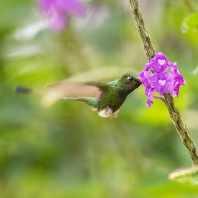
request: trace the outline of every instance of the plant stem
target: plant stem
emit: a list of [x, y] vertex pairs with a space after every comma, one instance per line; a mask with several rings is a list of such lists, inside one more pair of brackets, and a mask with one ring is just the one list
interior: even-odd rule
[[[164, 94], [164, 98], [162, 98], [162, 100], [165, 104], [169, 112], [169, 114], [175, 127], [183, 142], [183, 143], [187, 150], [192, 160], [195, 165], [198, 165], [198, 157], [196, 149], [188, 131], [185, 124], [184, 124], [179, 111], [176, 107], [174, 103], [173, 97], [169, 94]], [[142, 41], [144, 46], [144, 50], [149, 60], [154, 56], [155, 56], [155, 50], [151, 42], [151, 40], [148, 32], [145, 27], [143, 18], [139, 8], [138, 1], [139, 0], [129, 0], [133, 15], [135, 22], [136, 27], [138, 31], [140, 37]]]
[[187, 129], [185, 124], [184, 124], [179, 112], [178, 108], [175, 106], [173, 98], [170, 94], [164, 94], [165, 102], [166, 105], [169, 112], [169, 114], [176, 129], [178, 133], [182, 139], [185, 146], [188, 152], [191, 157], [191, 158], [195, 165], [198, 165], [198, 158], [195, 146], [194, 145], [192, 140], [191, 139], [188, 129]]
[[143, 43], [144, 49], [145, 52], [149, 60], [153, 57], [155, 56], [155, 50], [151, 42], [151, 40], [148, 32], [145, 27], [141, 12], [140, 11], [137, 0], [130, 0], [131, 10], [132, 8], [133, 15], [135, 22], [136, 27], [138, 31], [140, 37]]

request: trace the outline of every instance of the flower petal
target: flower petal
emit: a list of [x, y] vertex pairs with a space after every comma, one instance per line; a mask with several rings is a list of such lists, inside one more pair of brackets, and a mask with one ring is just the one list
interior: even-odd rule
[[51, 28], [56, 31], [62, 30], [62, 29], [66, 28], [68, 21], [69, 16], [72, 15], [79, 16], [83, 16], [85, 13], [85, 6], [78, 0], [39, 0], [38, 5], [40, 8], [42, 13], [46, 14], [49, 20]]
[[[155, 94], [156, 92], [160, 94], [160, 96], [164, 95], [166, 93], [171, 93], [173, 97], [178, 97], [179, 91], [179, 89], [181, 85], [185, 85], [186, 83], [183, 77], [179, 72], [178, 70], [177, 63], [173, 63], [169, 62], [166, 56], [161, 52], [158, 52], [150, 61], [150, 62], [145, 65], [145, 69], [139, 73], [139, 77], [143, 84], [145, 88], [145, 94], [148, 98], [147, 102], [147, 106], [150, 107], [153, 103], [153, 98], [158, 98], [160, 97]], [[167, 69], [170, 68], [170, 71]]]
[[53, 30], [57, 31], [61, 31], [62, 30], [66, 27], [67, 23], [67, 21], [63, 14], [59, 13], [54, 11], [55, 12], [50, 13], [49, 16], [50, 26], [51, 26]]
[[147, 107], [150, 108], [153, 103], [153, 100], [149, 98], [148, 97], [147, 103]]
[[158, 52], [151, 60], [150, 62], [153, 66], [155, 72], [162, 72], [166, 70], [168, 66], [168, 60], [166, 56], [161, 52]]

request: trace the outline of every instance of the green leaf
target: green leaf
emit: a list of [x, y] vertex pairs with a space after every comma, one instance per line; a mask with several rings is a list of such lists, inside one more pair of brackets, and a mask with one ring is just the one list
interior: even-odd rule
[[182, 25], [181, 29], [183, 33], [192, 32], [198, 32], [198, 12], [195, 12], [191, 14], [186, 17], [182, 23]]

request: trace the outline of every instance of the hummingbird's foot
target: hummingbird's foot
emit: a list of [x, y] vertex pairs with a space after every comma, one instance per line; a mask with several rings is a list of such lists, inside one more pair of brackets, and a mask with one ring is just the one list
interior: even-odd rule
[[114, 114], [112, 109], [108, 106], [102, 110], [98, 112], [98, 115], [102, 117], [108, 117], [112, 118]]
[[119, 109], [117, 110], [113, 113], [114, 118], [117, 118], [119, 111]]

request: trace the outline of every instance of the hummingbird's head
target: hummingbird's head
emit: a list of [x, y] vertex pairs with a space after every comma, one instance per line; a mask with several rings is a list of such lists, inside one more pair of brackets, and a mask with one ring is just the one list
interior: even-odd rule
[[119, 81], [123, 84], [137, 86], [137, 87], [141, 85], [142, 84], [139, 78], [137, 77], [139, 76], [133, 73], [128, 71], [129, 72], [127, 72], [120, 77]]
[[126, 91], [129, 93], [136, 89], [137, 88], [142, 84], [140, 80], [137, 75], [131, 72], [126, 72], [126, 73], [122, 75], [118, 81], [121, 86], [123, 91], [125, 90]]

